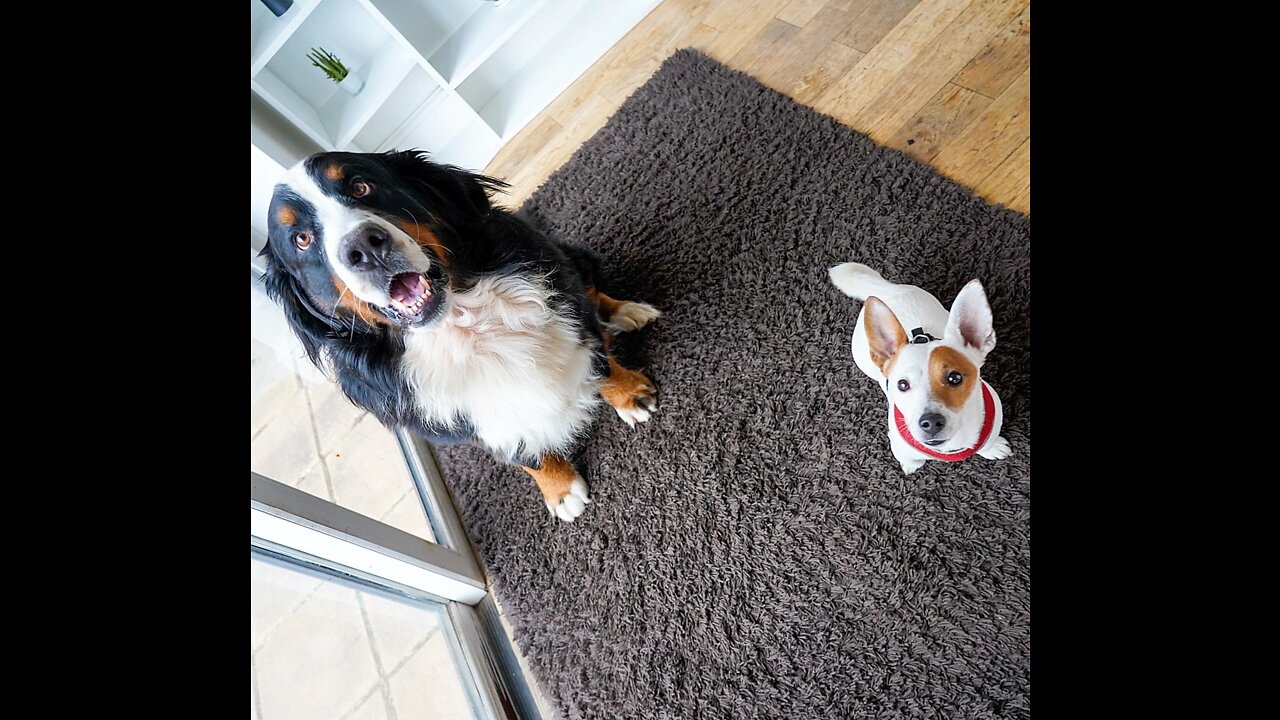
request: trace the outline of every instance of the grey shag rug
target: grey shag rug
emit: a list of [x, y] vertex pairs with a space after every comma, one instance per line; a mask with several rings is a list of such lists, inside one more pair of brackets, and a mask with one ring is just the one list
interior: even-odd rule
[[[724, 718], [1027, 717], [1030, 711], [1030, 219], [987, 203], [923, 165], [690, 50], [678, 51], [524, 206], [547, 231], [595, 249], [602, 257], [608, 295], [651, 302], [666, 313], [647, 330], [620, 337], [619, 356], [659, 384], [662, 404], [654, 419], [633, 431], [605, 407], [575, 463], [590, 482], [594, 503], [571, 526], [550, 518], [529, 476], [470, 447], [440, 447], [441, 463], [475, 545], [543, 692], [566, 718]], [[929, 464], [907, 477], [889, 452], [884, 394], [855, 367], [848, 345], [859, 305], [830, 286], [827, 266], [852, 260], [871, 264], [892, 281], [918, 284], [949, 304], [967, 279], [981, 278], [993, 307], [998, 343], [982, 371], [1002, 397], [1012, 458]]]

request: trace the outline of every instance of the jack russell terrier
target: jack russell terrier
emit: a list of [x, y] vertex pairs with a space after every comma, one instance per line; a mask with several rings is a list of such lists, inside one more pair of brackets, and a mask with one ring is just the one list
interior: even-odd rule
[[851, 262], [829, 268], [829, 275], [836, 288], [863, 303], [852, 338], [852, 353], [858, 367], [881, 386], [888, 399], [888, 428], [892, 452], [906, 474], [914, 473], [929, 459], [957, 462], [975, 454], [996, 461], [1012, 454], [1008, 441], [999, 435], [1002, 424], [1002, 405], [995, 391], [980, 377], [979, 368], [996, 343], [992, 314], [982, 285], [976, 278], [964, 286], [957, 296], [949, 313], [932, 294], [914, 286], [889, 282], [867, 265]]

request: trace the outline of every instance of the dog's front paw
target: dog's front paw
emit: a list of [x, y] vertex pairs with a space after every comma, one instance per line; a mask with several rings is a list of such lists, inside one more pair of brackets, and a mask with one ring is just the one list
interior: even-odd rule
[[572, 481], [567, 490], [560, 494], [559, 498], [554, 498], [544, 495], [544, 501], [550, 513], [567, 522], [572, 522], [585, 511], [586, 504], [591, 502], [588, 493], [588, 488], [585, 482], [580, 476]]
[[925, 465], [926, 460], [903, 460], [901, 463], [901, 467], [905, 475], [909, 475], [915, 472]]
[[638, 422], [646, 422], [657, 409], [657, 389], [651, 380], [641, 373], [624, 368], [610, 356], [610, 375], [600, 387], [600, 394], [615, 410], [621, 419], [633, 428]]
[[1002, 436], [998, 436], [986, 445], [983, 449], [978, 451], [978, 455], [984, 458], [995, 460], [1000, 460], [1009, 457], [1012, 453], [1011, 447], [1008, 441]]
[[660, 311], [647, 303], [627, 302], [617, 308], [607, 322], [616, 332], [626, 332], [635, 330], [643, 327], [661, 315]]
[[646, 422], [658, 408], [656, 390], [651, 384], [646, 384], [635, 389], [634, 393], [629, 401], [615, 406], [615, 410], [621, 419], [633, 428], [640, 422]]

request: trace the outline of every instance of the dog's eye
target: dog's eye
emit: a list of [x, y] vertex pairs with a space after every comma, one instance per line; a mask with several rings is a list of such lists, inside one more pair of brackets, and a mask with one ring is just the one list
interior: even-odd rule
[[372, 186], [365, 181], [357, 179], [352, 182], [351, 189], [352, 194], [354, 197], [361, 198], [369, 195], [372, 191]]
[[960, 373], [956, 371], [951, 371], [946, 377], [946, 381], [948, 385], [957, 386], [963, 382], [964, 376]]
[[900, 379], [897, 384], [898, 389], [904, 392], [909, 391], [911, 386], [909, 382], [905, 379]]
[[306, 250], [312, 242], [313, 238], [312, 234], [308, 232], [299, 232], [294, 234], [293, 241], [299, 249]]

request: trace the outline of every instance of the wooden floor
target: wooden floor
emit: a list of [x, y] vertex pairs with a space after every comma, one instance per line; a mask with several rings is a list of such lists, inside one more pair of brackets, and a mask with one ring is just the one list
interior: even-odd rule
[[485, 170], [512, 183], [510, 205], [518, 205], [600, 127], [674, 50], [692, 46], [813, 108], [929, 164], [992, 201], [1030, 214], [1030, 0], [665, 0], [504, 147]]

